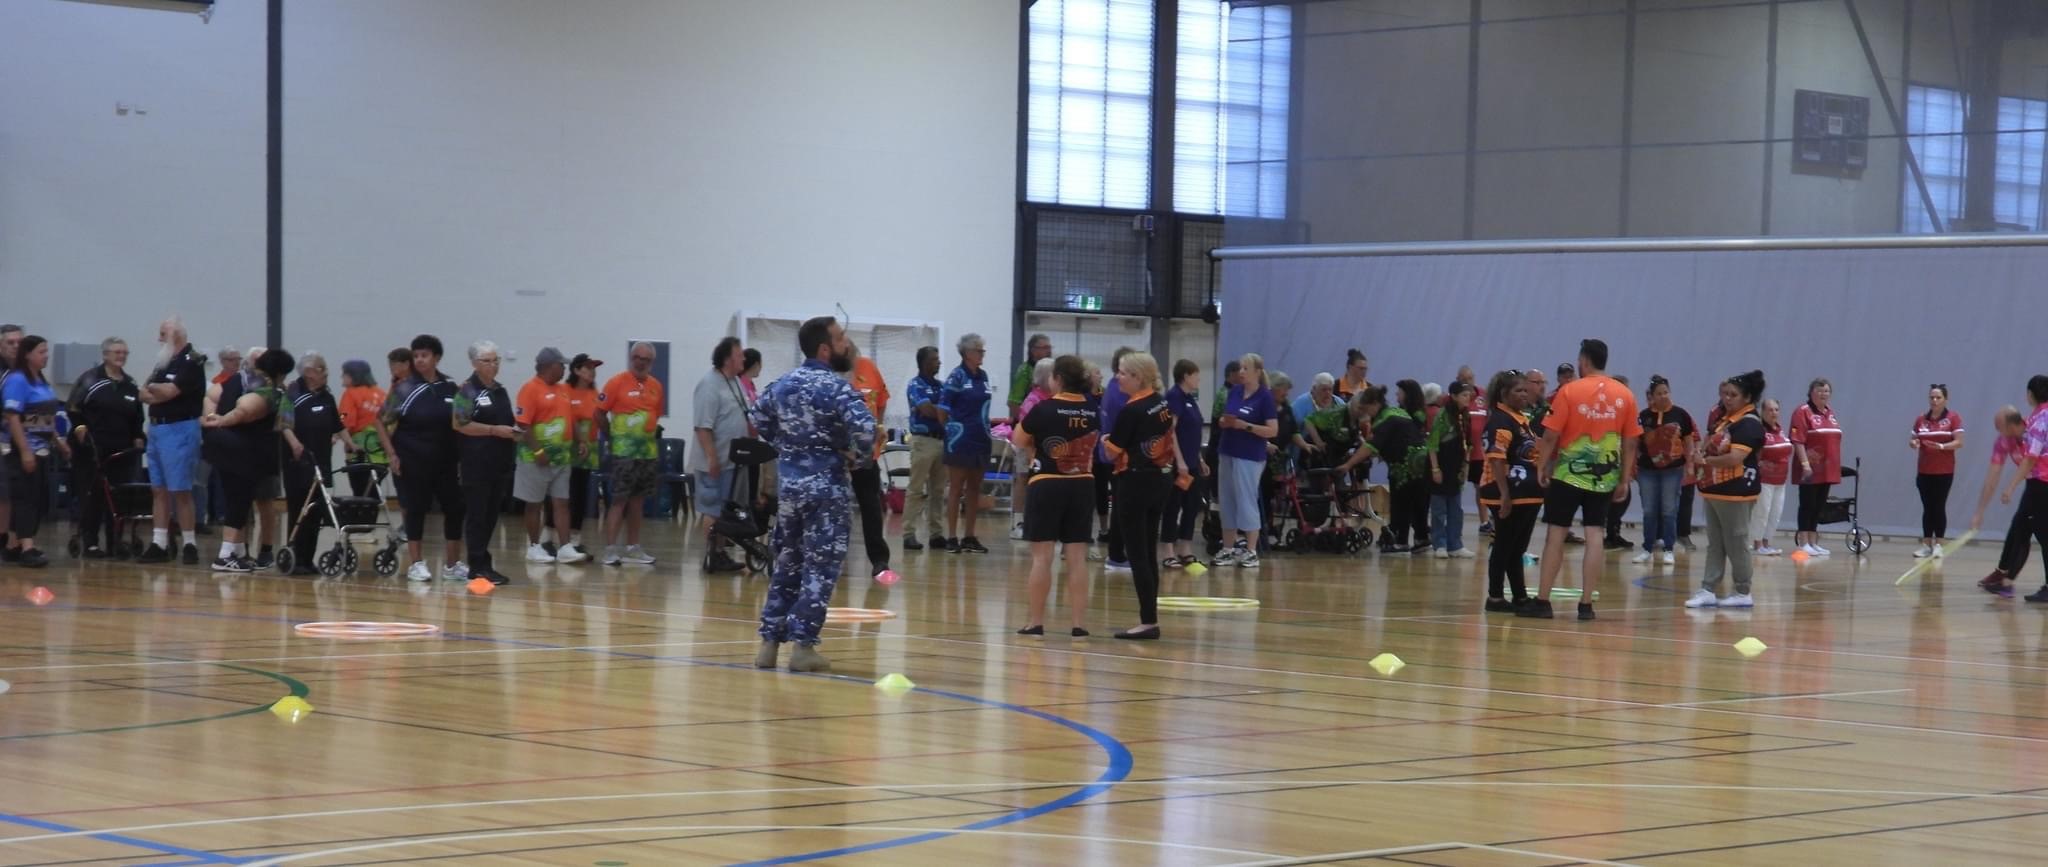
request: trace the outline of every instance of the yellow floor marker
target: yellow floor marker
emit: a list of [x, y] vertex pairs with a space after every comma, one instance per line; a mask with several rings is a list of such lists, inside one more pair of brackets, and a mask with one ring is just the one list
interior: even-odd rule
[[1369, 661], [1368, 665], [1384, 676], [1392, 674], [1406, 665], [1397, 655], [1390, 652], [1380, 654]]

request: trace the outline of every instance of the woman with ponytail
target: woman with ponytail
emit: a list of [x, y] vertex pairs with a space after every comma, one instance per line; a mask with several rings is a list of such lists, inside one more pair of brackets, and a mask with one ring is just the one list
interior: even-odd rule
[[[1544, 496], [1533, 461], [1538, 445], [1525, 413], [1530, 399], [1522, 374], [1511, 369], [1494, 374], [1486, 398], [1490, 418], [1482, 436], [1482, 468], [1480, 504], [1495, 525], [1495, 537], [1489, 553], [1487, 612], [1515, 612], [1528, 605], [1523, 556], [1528, 547]], [[1511, 585], [1513, 598], [1505, 597], [1505, 585]]]
[[[1706, 500], [1708, 544], [1707, 559], [1700, 589], [1685, 603], [1688, 608], [1716, 607], [1747, 608], [1754, 606], [1750, 595], [1753, 560], [1748, 534], [1753, 510], [1760, 493], [1758, 462], [1765, 444], [1765, 427], [1756, 407], [1766, 384], [1762, 373], [1755, 370], [1726, 379], [1720, 386], [1720, 403], [1709, 423], [1707, 434], [1691, 461], [1701, 495]], [[1723, 575], [1732, 572], [1734, 594], [1716, 598]]]

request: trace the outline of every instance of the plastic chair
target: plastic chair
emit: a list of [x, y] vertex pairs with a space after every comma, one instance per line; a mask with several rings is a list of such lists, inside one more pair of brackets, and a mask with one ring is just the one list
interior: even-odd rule
[[683, 514], [694, 510], [694, 476], [686, 470], [687, 440], [674, 438], [665, 438], [660, 441], [659, 464], [660, 480], [667, 488], [669, 504], [668, 515], [679, 519]]

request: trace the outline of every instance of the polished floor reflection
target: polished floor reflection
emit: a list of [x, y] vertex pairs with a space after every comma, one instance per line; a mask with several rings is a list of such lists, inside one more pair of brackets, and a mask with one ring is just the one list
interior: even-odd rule
[[[399, 862], [664, 865], [710, 863], [981, 864], [2019, 864], [2048, 844], [2048, 610], [1976, 590], [1996, 551], [1980, 543], [1907, 580], [1910, 541], [1881, 541], [1868, 557], [1763, 565], [1752, 611], [1686, 611], [1697, 564], [1646, 570], [1612, 554], [1596, 622], [1532, 621], [1482, 613], [1483, 563], [1366, 555], [1275, 555], [1254, 572], [1169, 573], [1169, 595], [1258, 598], [1257, 610], [1167, 611], [1160, 643], [1111, 641], [1106, 633], [1135, 622], [1127, 575], [1097, 575], [1091, 640], [1019, 638], [1025, 554], [991, 529], [989, 556], [898, 552], [894, 588], [850, 576], [833, 604], [894, 611], [894, 620], [829, 629], [829, 678], [752, 669], [761, 578], [697, 574], [697, 542], [665, 524], [653, 532], [654, 568], [530, 566], [504, 538], [502, 560], [518, 583], [478, 596], [458, 584], [215, 576], [202, 569], [60, 562], [44, 572], [0, 571], [0, 864], [359, 864]], [[410, 622], [441, 627], [435, 637], [352, 640], [298, 635], [306, 621]], [[269, 706], [293, 694], [313, 708], [293, 721]], [[897, 672], [917, 683], [911, 692], [875, 689], [873, 680]], [[1383, 675], [1366, 662], [1387, 652], [1406, 665]], [[1731, 647], [1748, 636], [1769, 647], [1753, 657]]]

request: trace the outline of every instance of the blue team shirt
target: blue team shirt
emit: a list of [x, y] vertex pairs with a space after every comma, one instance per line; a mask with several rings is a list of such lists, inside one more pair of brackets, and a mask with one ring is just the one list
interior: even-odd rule
[[25, 436], [31, 451], [39, 455], [47, 454], [59, 434], [59, 421], [64, 419], [63, 405], [47, 381], [32, 381], [25, 375], [10, 370], [0, 385], [0, 407], [7, 414], [21, 415]]
[[947, 451], [953, 453], [986, 453], [991, 449], [989, 425], [989, 406], [992, 396], [986, 369], [969, 372], [963, 365], [955, 368], [944, 383], [941, 404], [949, 413], [945, 436]]
[[907, 400], [911, 410], [908, 430], [914, 435], [924, 435], [938, 437], [944, 435], [944, 426], [942, 422], [918, 413], [917, 408], [927, 403], [943, 407], [943, 385], [937, 378], [917, 375], [911, 379], [907, 389]]

